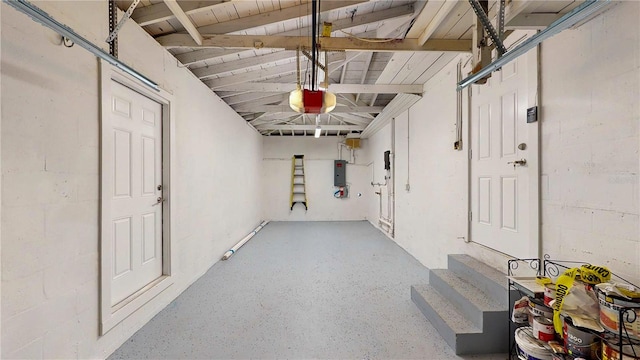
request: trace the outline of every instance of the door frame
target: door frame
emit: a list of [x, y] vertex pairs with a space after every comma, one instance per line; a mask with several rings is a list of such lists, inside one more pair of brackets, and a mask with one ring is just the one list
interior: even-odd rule
[[[153, 300], [161, 293], [172, 285], [174, 281], [172, 266], [174, 262], [172, 247], [172, 241], [174, 228], [175, 200], [172, 191], [176, 184], [173, 172], [175, 158], [175, 118], [174, 99], [173, 95], [164, 90], [155, 91], [144, 85], [136, 79], [114, 67], [105, 61], [100, 60], [100, 167], [99, 189], [100, 197], [100, 215], [99, 219], [100, 229], [100, 286], [99, 290], [100, 310], [100, 335], [104, 335], [118, 324], [147, 304], [153, 305]], [[111, 243], [108, 239], [110, 233], [105, 219], [109, 219], [111, 210], [111, 200], [108, 188], [104, 186], [107, 173], [103, 171], [112, 152], [104, 148], [109, 145], [111, 124], [110, 118], [111, 96], [111, 82], [116, 82], [162, 104], [162, 174], [163, 196], [167, 201], [163, 203], [162, 228], [162, 253], [163, 259], [162, 276], [114, 306], [111, 306], [111, 276], [112, 252]]]
[[[537, 106], [537, 122], [529, 124], [527, 144], [527, 150], [537, 155], [535, 159], [527, 159], [527, 174], [529, 182], [529, 191], [527, 195], [530, 209], [528, 219], [529, 225], [528, 243], [532, 258], [541, 258], [543, 250], [540, 234], [541, 223], [540, 206], [541, 201], [540, 184], [541, 169], [540, 165], [541, 153], [540, 125], [542, 118], [540, 73], [542, 69], [540, 65], [540, 45], [521, 55], [527, 58], [527, 67], [526, 71], [527, 83], [527, 97], [528, 107]], [[468, 95], [467, 113], [468, 119], [467, 135], [469, 147], [467, 184], [468, 190], [468, 242], [475, 244], [492, 251], [510, 257], [514, 256], [475, 241], [474, 236], [473, 215], [473, 197], [471, 181], [474, 181], [472, 169], [472, 156], [478, 156], [471, 153], [471, 149], [477, 140], [472, 137], [472, 129], [473, 99], [471, 86], [467, 87]], [[519, 39], [509, 46], [513, 48], [525, 39]], [[494, 72], [492, 76], [501, 76], [499, 72]]]

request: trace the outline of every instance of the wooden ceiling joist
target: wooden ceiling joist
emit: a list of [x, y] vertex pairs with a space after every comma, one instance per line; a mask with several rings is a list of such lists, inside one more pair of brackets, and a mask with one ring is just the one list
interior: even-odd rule
[[[291, 109], [289, 105], [272, 105], [249, 104], [245, 105], [232, 106], [236, 112], [268, 112], [291, 113], [295, 113], [294, 109]], [[381, 106], [374, 107], [364, 106], [336, 106], [332, 113], [379, 113], [385, 108]]]
[[[277, 130], [290, 131], [294, 130], [301, 131], [314, 131], [317, 125], [258, 125], [254, 127], [258, 130], [265, 131], [279, 131]], [[365, 126], [355, 125], [321, 125], [322, 131], [360, 131], [364, 130]]]
[[[355, 16], [351, 18], [342, 19], [332, 22], [332, 31], [335, 33], [339, 31], [351, 28], [374, 23], [398, 17], [408, 16], [412, 14], [414, 8], [412, 3], [405, 5]], [[228, 55], [241, 52], [236, 49], [230, 49], [204, 48], [175, 56], [182, 64], [187, 65], [218, 57], [222, 57]], [[282, 32], [272, 35], [283, 36], [302, 36], [311, 32], [310, 27], [303, 27], [303, 28]]]
[[[336, 38], [321, 38], [318, 41], [321, 51], [368, 51], [383, 52], [416, 51], [461, 52], [471, 52], [471, 40], [430, 39], [422, 45], [418, 44], [418, 39], [364, 39], [350, 37]], [[193, 48], [235, 48], [258, 49], [267, 48], [291, 50], [301, 47], [311, 48], [311, 39], [307, 36], [263, 36], [241, 35], [212, 35], [208, 33], [203, 33], [204, 40], [202, 45], [196, 44], [188, 34], [173, 34], [161, 36], [156, 39], [160, 44], [168, 48], [178, 48], [182, 47]]]
[[203, 41], [203, 38], [195, 26], [181, 7], [176, 0], [164, 0], [165, 4], [178, 20], [187, 31], [191, 37], [193, 41], [199, 45], [202, 45]]
[[[300, 5], [286, 8], [279, 10], [267, 12], [218, 23], [204, 26], [197, 28], [201, 33], [214, 34], [226, 34], [234, 32], [267, 25], [273, 23], [294, 19], [304, 16], [310, 15], [311, 7], [307, 3]], [[322, 0], [321, 12], [325, 12], [366, 2], [368, 0]]]
[[[343, 93], [354, 93], [395, 94], [403, 93], [422, 94], [424, 90], [424, 84], [330, 84], [329, 91], [336, 94]], [[295, 83], [262, 83], [245, 82], [218, 87], [223, 91], [242, 91], [267, 92], [290, 92], [296, 88]]]
[[[211, 88], [215, 89], [227, 86], [253, 81], [258, 81], [271, 78], [278, 76], [295, 73], [297, 70], [296, 62], [293, 62], [285, 65], [272, 67], [225, 77], [217, 79], [205, 80], [204, 83]], [[347, 59], [346, 53], [333, 53], [329, 55], [329, 69], [336, 69], [340, 67]], [[224, 91], [229, 91], [225, 89]]]
[[[141, 26], [146, 26], [160, 22], [169, 20], [175, 17], [174, 13], [170, 9], [165, 3], [158, 3], [148, 6], [139, 8], [132, 14], [131, 18]], [[218, 5], [225, 2], [230, 1], [231, 0], [207, 0], [205, 1], [191, 1], [181, 2], [181, 7], [185, 13], [189, 15], [212, 10]]]

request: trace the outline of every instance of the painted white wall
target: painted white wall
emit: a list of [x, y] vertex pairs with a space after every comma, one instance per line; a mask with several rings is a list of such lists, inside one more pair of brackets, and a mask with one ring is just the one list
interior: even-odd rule
[[[455, 88], [457, 60], [454, 60], [425, 85], [424, 97], [409, 109], [395, 118], [395, 206], [396, 216], [395, 241], [425, 265], [432, 268], [446, 267], [446, 254], [460, 252], [463, 241], [457, 237], [466, 237], [467, 179], [467, 152], [453, 150], [456, 132], [456, 92]], [[376, 173], [376, 182], [384, 182], [383, 151], [391, 149], [391, 123], [369, 139], [370, 160], [374, 162]], [[369, 206], [370, 217], [379, 215], [379, 203], [377, 197]], [[383, 214], [386, 214], [386, 196], [383, 196]], [[466, 123], [464, 132], [466, 136]]]
[[640, 3], [635, 1], [622, 1], [608, 11], [575, 30], [568, 30], [543, 43], [541, 52], [542, 60], [542, 114], [541, 133], [542, 175], [541, 179], [543, 251], [559, 258], [583, 260], [608, 266], [631, 279], [640, 280], [639, 180], [638, 175], [639, 168], [640, 78]]
[[[343, 147], [342, 154], [342, 159], [348, 161], [346, 173], [347, 182], [350, 188], [350, 194], [348, 198], [339, 199], [334, 197], [334, 160], [339, 160], [338, 143], [343, 142], [344, 138], [332, 137], [322, 137], [317, 139], [312, 137], [263, 137], [263, 144], [264, 154], [261, 180], [263, 196], [263, 217], [273, 221], [333, 221], [366, 220], [366, 191], [370, 189], [369, 182], [370, 170], [361, 159], [364, 149], [354, 150], [355, 158], [355, 164], [350, 158], [351, 152]], [[289, 204], [291, 185], [291, 174], [292, 156], [297, 154], [304, 154], [306, 186], [308, 209], [306, 213], [302, 204], [296, 204], [291, 212]], [[358, 192], [363, 195], [358, 198]]]
[[[541, 53], [541, 150], [542, 250], [553, 258], [581, 260], [608, 266], [615, 272], [635, 282], [640, 282], [639, 178], [638, 127], [640, 120], [640, 30], [637, 19], [640, 15], [640, 2], [621, 2], [608, 11], [576, 29], [567, 30], [543, 43]], [[506, 258], [474, 243], [468, 244], [457, 238], [466, 235], [468, 167], [465, 137], [465, 152], [453, 151], [455, 123], [455, 60], [426, 84], [424, 97], [410, 109], [410, 192], [405, 191], [407, 160], [406, 134], [407, 111], [396, 118], [396, 242], [430, 268], [446, 267], [446, 254], [459, 253], [470, 254], [498, 268], [506, 269]], [[382, 151], [390, 147], [390, 124], [369, 139], [366, 157], [382, 162]], [[376, 199], [368, 204], [370, 216], [378, 213]], [[463, 134], [469, 130], [465, 121]]]
[[[94, 56], [79, 47], [65, 48], [56, 34], [2, 3], [2, 132], [1, 137], [2, 153], [2, 358], [103, 358], [107, 356], [217, 261], [225, 251], [257, 225], [261, 216], [261, 190], [262, 142], [261, 137], [215, 95], [185, 69], [177, 67], [175, 59], [131, 21], [120, 32], [120, 58], [152, 79], [174, 95], [176, 112], [176, 181], [171, 199], [177, 207], [175, 236], [173, 240], [175, 283], [135, 314], [126, 319], [102, 337], [98, 337], [99, 311], [99, 103], [98, 62]], [[107, 2], [45, 2], [36, 4], [98, 45], [107, 37]], [[237, 172], [238, 164], [244, 164], [243, 172]]]

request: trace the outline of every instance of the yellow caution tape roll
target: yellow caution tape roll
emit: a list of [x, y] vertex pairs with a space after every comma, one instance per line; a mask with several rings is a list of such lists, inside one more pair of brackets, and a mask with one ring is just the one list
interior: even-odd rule
[[568, 295], [574, 283], [574, 281], [578, 276], [584, 282], [590, 284], [596, 284], [609, 281], [611, 277], [611, 273], [608, 268], [599, 266], [589, 265], [583, 265], [579, 268], [572, 268], [565, 271], [556, 281], [556, 298], [553, 308], [554, 314], [553, 319], [555, 331], [559, 334], [562, 334], [563, 325], [560, 318], [560, 314], [566, 295]]

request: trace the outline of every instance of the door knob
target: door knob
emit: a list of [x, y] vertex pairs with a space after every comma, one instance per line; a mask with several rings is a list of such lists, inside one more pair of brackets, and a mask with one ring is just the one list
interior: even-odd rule
[[526, 165], [527, 162], [526, 159], [520, 159], [522, 160], [511, 161], [513, 162], [508, 162], [508, 164], [513, 164], [514, 168], [517, 166], [515, 165], [522, 166]]
[[154, 206], [160, 204], [166, 201], [167, 200], [161, 197], [159, 197], [158, 196], [157, 201], [156, 203], [151, 206]]

